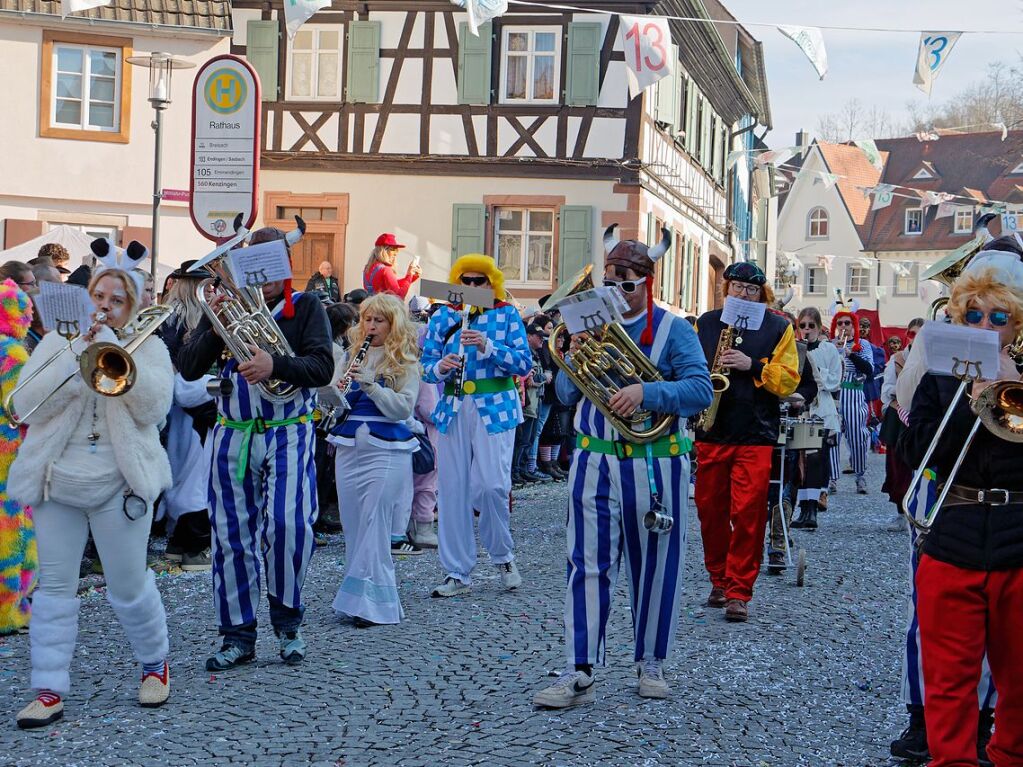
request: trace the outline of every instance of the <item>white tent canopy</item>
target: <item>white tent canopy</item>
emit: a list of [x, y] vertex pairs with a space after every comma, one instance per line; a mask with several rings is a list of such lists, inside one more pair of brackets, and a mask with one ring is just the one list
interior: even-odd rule
[[[38, 256], [38, 251], [44, 244], [55, 243], [62, 245], [68, 250], [71, 258], [69, 267], [72, 271], [84, 263], [88, 263], [91, 252], [90, 245], [93, 238], [76, 228], [66, 225], [59, 225], [44, 234], [6, 250], [0, 251], [0, 263], [12, 260], [26, 262]], [[159, 262], [157, 270], [158, 290], [164, 280], [176, 267]], [[148, 271], [148, 262], [142, 262], [141, 267]]]

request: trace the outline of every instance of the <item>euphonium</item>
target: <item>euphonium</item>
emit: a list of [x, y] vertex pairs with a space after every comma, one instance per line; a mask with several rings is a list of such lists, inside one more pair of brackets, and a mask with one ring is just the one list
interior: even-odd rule
[[729, 370], [721, 362], [722, 354], [741, 342], [741, 337], [737, 336], [732, 326], [727, 326], [721, 331], [710, 373], [710, 377], [713, 391], [712, 403], [698, 415], [696, 422], [696, 428], [701, 431], [707, 432], [711, 430], [715, 422], [723, 393], [730, 387]]
[[[248, 350], [249, 345], [256, 346], [272, 355], [291, 356], [295, 355], [268, 308], [260, 287], [238, 286], [232, 275], [227, 259], [230, 248], [246, 239], [250, 234], [240, 227], [240, 215], [236, 220], [236, 237], [193, 265], [193, 270], [202, 268], [211, 274], [211, 278], [202, 281], [196, 288], [196, 295], [202, 310], [234, 358], [239, 363], [252, 359], [253, 354]], [[270, 401], [285, 401], [293, 398], [299, 388], [280, 380], [271, 378], [256, 385]], [[304, 222], [297, 216], [298, 228], [285, 237], [289, 245], [298, 242], [305, 228]], [[216, 296], [226, 297], [215, 310], [209, 304]]]
[[[998, 215], [989, 213], [979, 218], [974, 226], [975, 238], [953, 251], [933, 265], [920, 276], [922, 280], [935, 280], [950, 289], [966, 267], [970, 262], [992, 238], [988, 230], [988, 224]], [[940, 310], [945, 307], [949, 300], [946, 295], [933, 300], [928, 311], [928, 319], [935, 320]]]
[[[88, 346], [78, 357], [79, 369], [65, 378], [24, 414], [18, 413], [14, 403], [15, 398], [29, 382], [67, 353], [72, 351], [71, 341], [55, 353], [30, 375], [21, 380], [2, 402], [3, 409], [12, 425], [21, 425], [48, 400], [76, 376], [80, 374], [88, 387], [102, 396], [116, 397], [127, 393], [135, 384], [137, 377], [137, 367], [132, 355], [159, 327], [171, 315], [171, 309], [163, 305], [154, 305], [139, 312], [129, 325], [119, 332], [126, 340], [123, 346], [109, 342], [95, 342]], [[105, 318], [101, 312], [96, 318], [101, 324]]]
[[[618, 323], [611, 323], [591, 332], [568, 361], [561, 350], [568, 328], [563, 322], [555, 328], [547, 342], [555, 363], [606, 418], [615, 430], [627, 441], [636, 444], [646, 444], [666, 435], [676, 418], [670, 414], [659, 414], [641, 408], [625, 418], [613, 412], [608, 403], [613, 394], [626, 386], [664, 380], [657, 368], [641, 351]], [[593, 288], [592, 267], [588, 266], [548, 300], [544, 306], [553, 306], [568, 296]]]

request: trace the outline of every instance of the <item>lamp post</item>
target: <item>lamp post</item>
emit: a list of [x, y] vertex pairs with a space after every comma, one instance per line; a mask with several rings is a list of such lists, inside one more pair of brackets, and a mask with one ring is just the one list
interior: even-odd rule
[[175, 69], [193, 68], [194, 64], [167, 53], [155, 52], [147, 55], [126, 57], [128, 64], [149, 68], [149, 95], [148, 99], [154, 110], [155, 116], [152, 124], [155, 134], [155, 146], [152, 215], [152, 230], [150, 254], [151, 260], [151, 275], [155, 286], [157, 274], [160, 206], [162, 195], [161, 166], [162, 144], [162, 113], [170, 105], [172, 74]]

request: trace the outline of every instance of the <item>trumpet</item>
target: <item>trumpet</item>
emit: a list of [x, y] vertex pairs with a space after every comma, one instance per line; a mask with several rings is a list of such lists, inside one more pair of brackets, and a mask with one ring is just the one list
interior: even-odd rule
[[[73, 353], [73, 341], [81, 336], [74, 335], [67, 337], [67, 344], [59, 349], [38, 368], [18, 383], [3, 401], [2, 406], [9, 421], [16, 426], [22, 425], [55, 394], [76, 377], [80, 375], [87, 386], [99, 395], [110, 397], [120, 396], [131, 390], [137, 379], [137, 366], [132, 355], [159, 327], [171, 314], [170, 306], [154, 305], [141, 311], [123, 331], [124, 337], [130, 339], [122, 346], [109, 342], [96, 342], [91, 344], [77, 357], [78, 369], [68, 375], [26, 412], [19, 414], [14, 402], [17, 395], [41, 373], [53, 365], [69, 351]], [[95, 328], [106, 321], [106, 315], [101, 312], [96, 315]]]
[[[902, 503], [902, 510], [908, 520], [923, 535], [931, 530], [952, 487], [962, 464], [981, 425], [998, 438], [1015, 443], [1023, 443], [1023, 381], [999, 380], [984, 389], [977, 397], [970, 399], [970, 408], [976, 417], [972, 426], [934, 505], [925, 511], [921, 519], [916, 519], [909, 506], [917, 492], [939, 442], [959, 402], [966, 393], [967, 386], [982, 379], [978, 363], [957, 360], [953, 373], [961, 382], [906, 490]], [[1006, 348], [1010, 356], [1017, 361], [1023, 358], [1023, 334]]]

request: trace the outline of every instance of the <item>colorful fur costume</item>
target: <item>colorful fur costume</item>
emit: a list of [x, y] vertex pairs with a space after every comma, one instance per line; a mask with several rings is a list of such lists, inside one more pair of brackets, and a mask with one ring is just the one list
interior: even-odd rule
[[[10, 468], [22, 440], [21, 430], [9, 423], [5, 415], [0, 410], [0, 634], [10, 633], [27, 626], [31, 609], [27, 597], [34, 584], [37, 565], [36, 546], [30, 508], [22, 506], [7, 495], [7, 480]], [[18, 375], [29, 356], [24, 343], [32, 317], [30, 300], [11, 279], [0, 283], [0, 399], [16, 386]]]

